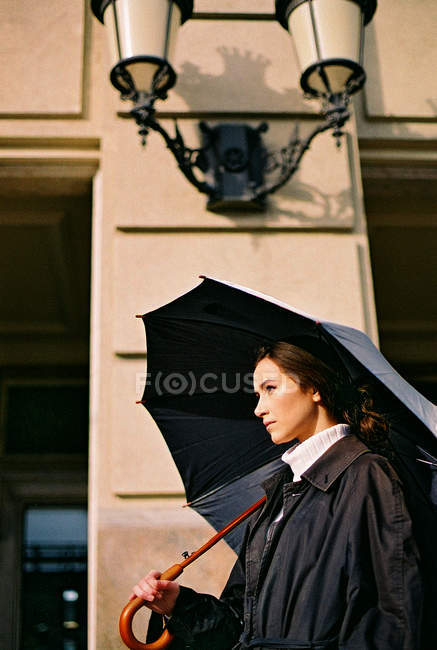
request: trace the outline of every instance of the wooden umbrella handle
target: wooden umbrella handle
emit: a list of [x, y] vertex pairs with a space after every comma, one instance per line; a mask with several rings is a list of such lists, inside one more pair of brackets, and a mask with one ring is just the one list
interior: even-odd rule
[[[136, 597], [125, 606], [120, 616], [119, 623], [119, 629], [121, 637], [126, 646], [132, 650], [162, 650], [170, 645], [174, 637], [166, 628], [158, 640], [148, 644], [140, 642], [135, 636], [132, 629], [132, 622], [134, 616], [142, 606], [146, 605], [146, 601], [138, 597]], [[196, 551], [195, 551], [179, 564], [174, 565], [161, 574], [160, 579], [167, 580], [174, 580], [180, 575], [186, 567], [207, 551], [226, 535], [230, 531], [241, 523], [262, 506], [266, 501], [266, 497], [263, 497], [236, 518], [215, 535]]]
[[[158, 640], [147, 644], [139, 641], [135, 636], [132, 629], [132, 623], [134, 615], [147, 603], [142, 598], [136, 597], [125, 606], [120, 616], [119, 623], [119, 629], [121, 637], [126, 646], [132, 650], [162, 650], [169, 646], [174, 637], [166, 628]], [[159, 579], [168, 580], [175, 580], [183, 571], [184, 567], [180, 564], [175, 564], [160, 575]]]

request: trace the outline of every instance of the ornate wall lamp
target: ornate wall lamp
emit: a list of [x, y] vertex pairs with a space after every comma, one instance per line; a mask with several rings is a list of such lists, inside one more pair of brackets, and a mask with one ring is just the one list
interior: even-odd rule
[[192, 16], [193, 0], [91, 0], [92, 10], [99, 20], [107, 25], [112, 58], [111, 81], [123, 99], [132, 101], [133, 107], [130, 114], [139, 126], [143, 144], [150, 129], [160, 133], [187, 179], [201, 192], [209, 196], [208, 209], [220, 211], [227, 208], [251, 207], [262, 210], [267, 196], [281, 187], [291, 178], [312, 141], [319, 134], [331, 128], [339, 146], [343, 127], [349, 116], [348, 107], [350, 96], [362, 87], [366, 78], [363, 63], [364, 26], [372, 19], [378, 0], [275, 0], [277, 20], [292, 36], [301, 70], [300, 84], [306, 96], [321, 99], [323, 120], [308, 137], [301, 139], [296, 129], [289, 143], [277, 152], [266, 151], [261, 135], [269, 128], [264, 122], [257, 129], [243, 124], [221, 124], [211, 127], [201, 121], [202, 146], [194, 149], [187, 147], [175, 121], [175, 136], [169, 135], [156, 117], [155, 101], [166, 99], [168, 90], [176, 83], [176, 74], [171, 64], [178, 27]]

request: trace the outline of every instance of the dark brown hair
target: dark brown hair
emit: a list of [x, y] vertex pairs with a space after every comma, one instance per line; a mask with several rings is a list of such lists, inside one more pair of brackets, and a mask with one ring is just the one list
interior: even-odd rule
[[347, 423], [358, 437], [373, 450], [384, 453], [388, 450], [388, 424], [384, 417], [375, 406], [375, 387], [367, 383], [352, 382], [340, 369], [334, 369], [304, 349], [283, 341], [262, 346], [257, 352], [255, 365], [264, 358], [269, 357], [280, 367], [282, 371], [298, 383], [303, 390], [313, 389], [319, 392], [322, 400], [322, 404], [331, 416], [339, 422]]

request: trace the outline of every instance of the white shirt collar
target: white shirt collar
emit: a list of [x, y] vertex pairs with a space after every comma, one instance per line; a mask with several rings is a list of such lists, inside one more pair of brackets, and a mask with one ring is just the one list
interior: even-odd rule
[[313, 435], [301, 443], [297, 443], [282, 455], [282, 460], [289, 465], [293, 472], [293, 481], [300, 481], [301, 475], [330, 447], [339, 440], [350, 433], [350, 427], [346, 424], [340, 423], [328, 428]]

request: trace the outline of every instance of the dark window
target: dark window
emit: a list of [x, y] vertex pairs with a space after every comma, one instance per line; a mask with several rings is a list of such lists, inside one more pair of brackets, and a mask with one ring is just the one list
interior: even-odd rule
[[56, 453], [60, 454], [77, 453], [87, 453], [88, 439], [88, 384], [81, 385], [7, 385], [5, 404], [6, 415], [5, 432], [5, 453], [13, 454]]
[[82, 650], [86, 648], [87, 556], [87, 512], [85, 508], [77, 507], [28, 507], [24, 517], [22, 595], [22, 650]]

